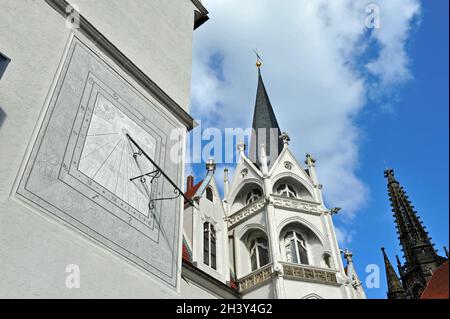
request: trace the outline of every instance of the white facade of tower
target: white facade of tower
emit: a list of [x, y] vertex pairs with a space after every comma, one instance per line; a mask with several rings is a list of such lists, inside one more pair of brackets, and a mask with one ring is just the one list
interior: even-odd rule
[[[230, 189], [225, 199], [227, 210], [228, 229], [233, 235], [234, 246], [235, 270], [239, 288], [244, 298], [306, 298], [310, 297], [323, 298], [364, 298], [364, 293], [357, 278], [349, 279], [344, 269], [329, 208], [325, 207], [315, 169], [315, 162], [310, 155], [306, 158], [307, 167], [306, 171], [297, 161], [285, 141], [284, 148], [269, 171], [261, 158], [262, 166], [261, 170], [248, 160], [241, 145], [240, 157]], [[251, 249], [255, 238], [266, 238], [268, 245], [269, 263], [252, 265]], [[257, 199], [248, 194], [263, 194]]]
[[[201, 209], [191, 206], [184, 211], [184, 222], [185, 238], [189, 246], [192, 247], [192, 261], [195, 266], [215, 278], [223, 282], [229, 281], [230, 277], [229, 271], [228, 234], [227, 223], [225, 219], [226, 215], [214, 176], [215, 166], [208, 168], [207, 175], [192, 198]], [[214, 252], [212, 246], [211, 239], [215, 241]], [[208, 248], [204, 243], [209, 241]], [[205, 247], [209, 251], [205, 255]], [[209, 238], [205, 240], [205, 235]]]
[[[218, 189], [210, 170], [197, 193], [197, 207], [190, 207], [184, 213], [194, 214], [194, 231], [189, 239], [193, 252], [195, 265], [226, 284], [234, 283], [241, 298], [261, 298], [298, 299], [313, 298], [336, 299], [357, 299], [366, 298], [354, 266], [351, 252], [345, 249], [344, 256], [348, 264], [344, 267], [332, 220], [332, 211], [325, 206], [322, 198], [321, 189], [315, 170], [315, 160], [308, 154], [306, 158], [306, 169], [299, 163], [290, 150], [286, 141], [278, 158], [269, 170], [262, 159], [260, 170], [246, 157], [243, 144], [239, 145], [240, 159], [230, 184], [225, 172], [223, 208], [213, 209], [212, 203], [205, 198], [204, 188], [211, 187], [212, 191]], [[221, 254], [229, 253], [229, 273], [223, 265], [214, 270], [202, 262], [203, 246], [203, 224], [206, 220], [205, 215], [210, 216], [214, 223], [218, 223], [221, 231], [226, 229], [228, 233], [228, 241], [222, 232], [217, 237], [226, 242], [216, 244]], [[224, 212], [226, 224], [221, 224], [220, 217]], [[220, 262], [226, 262], [227, 258], [223, 258]]]

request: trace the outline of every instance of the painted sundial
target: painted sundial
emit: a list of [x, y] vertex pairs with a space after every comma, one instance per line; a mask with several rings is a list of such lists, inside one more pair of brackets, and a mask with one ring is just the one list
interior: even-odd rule
[[149, 217], [150, 212], [149, 203], [152, 196], [151, 178], [147, 176], [136, 178], [154, 170], [151, 163], [138, 153], [137, 150], [130, 141], [127, 135], [131, 136], [150, 157], [154, 158], [156, 146], [155, 139], [103, 96], [99, 95], [96, 102], [79, 163], [78, 170], [99, 184], [144, 215]]
[[71, 227], [71, 231], [77, 231], [110, 250], [149, 274], [171, 289], [177, 289], [179, 282], [179, 255], [180, 218], [182, 210], [182, 198], [177, 197], [171, 186], [181, 183], [183, 167], [179, 161], [166, 160], [173, 147], [179, 147], [182, 137], [171, 139], [171, 132], [181, 130], [180, 123], [167, 109], [165, 99], [157, 98], [152, 90], [142, 87], [136, 82], [130, 83], [130, 76], [123, 72], [123, 68], [109, 59], [103, 60], [107, 55], [103, 50], [79, 34], [71, 36], [57, 82], [49, 93], [51, 97], [45, 107], [45, 114], [33, 144], [16, 192], [17, 199]]

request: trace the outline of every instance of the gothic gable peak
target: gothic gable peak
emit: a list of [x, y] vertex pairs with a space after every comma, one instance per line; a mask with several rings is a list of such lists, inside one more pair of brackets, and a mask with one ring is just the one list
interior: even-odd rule
[[306, 172], [302, 165], [297, 161], [295, 156], [289, 148], [285, 147], [282, 151], [272, 167], [269, 172], [269, 176], [272, 177], [279, 175], [281, 173], [288, 173], [296, 175], [302, 180], [313, 188], [313, 183], [310, 176]]

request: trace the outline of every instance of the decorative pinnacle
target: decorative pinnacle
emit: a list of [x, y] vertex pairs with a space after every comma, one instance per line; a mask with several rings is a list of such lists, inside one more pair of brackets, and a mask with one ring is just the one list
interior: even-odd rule
[[227, 183], [228, 181], [228, 172], [229, 172], [228, 168], [225, 168], [224, 171], [224, 182]]
[[347, 248], [345, 248], [344, 252], [343, 250], [344, 257], [347, 261], [348, 263], [352, 263], [353, 260], [352, 259], [353, 255], [351, 251]]
[[311, 156], [313, 155], [307, 154], [306, 157], [305, 164], [309, 166], [310, 167], [314, 167], [316, 162], [316, 160]]
[[290, 139], [289, 135], [285, 132], [283, 132], [279, 137], [282, 141], [285, 147], [287, 147], [289, 145]]
[[386, 169], [384, 172], [384, 176], [387, 178], [389, 183], [396, 182], [397, 182], [394, 175], [394, 170], [392, 169]]
[[207, 171], [213, 171], [213, 173], [216, 169], [216, 165], [214, 161], [215, 160], [211, 158], [210, 160], [209, 158], [206, 164], [206, 167]]
[[246, 148], [246, 144], [242, 141], [240, 141], [237, 145], [237, 150], [242, 153], [244, 152]]
[[268, 168], [267, 163], [268, 161], [265, 150], [265, 145], [263, 144], [261, 144], [260, 152], [260, 156], [261, 168], [263, 175], [266, 176], [268, 175]]

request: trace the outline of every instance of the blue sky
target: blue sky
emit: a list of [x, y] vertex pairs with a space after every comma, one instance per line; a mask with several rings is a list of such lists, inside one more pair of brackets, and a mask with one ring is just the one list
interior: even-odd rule
[[[376, 106], [370, 107], [359, 116], [358, 121], [364, 129], [365, 135], [360, 151], [361, 155], [358, 175], [370, 187], [371, 193], [367, 206], [360, 214], [354, 225], [355, 234], [351, 246], [360, 265], [371, 264], [382, 264], [380, 246], [385, 246], [393, 263], [395, 254], [401, 255], [387, 196], [386, 182], [382, 174], [384, 163], [395, 169], [397, 179], [401, 182], [431, 235], [439, 252], [443, 254], [442, 246], [449, 244], [449, 139], [449, 116], [448, 73], [449, 67], [448, 36], [448, 1], [431, 0], [422, 2], [422, 16], [420, 26], [415, 30], [407, 47], [412, 61], [411, 68], [414, 79], [398, 89], [392, 113], [370, 112]], [[386, 289], [384, 273], [381, 289], [371, 289], [365, 290], [370, 298], [384, 298]], [[364, 271], [363, 267], [357, 265], [360, 273]]]
[[[395, 169], [398, 180], [402, 183], [442, 254], [442, 245], [448, 246], [449, 205], [448, 198], [448, 1], [390, 0], [366, 2], [379, 4], [381, 21], [380, 30], [369, 30], [363, 26], [365, 3], [361, 1], [284, 1], [287, 10], [274, 16], [279, 4], [268, 0], [252, 1], [204, 1], [212, 19], [196, 31], [194, 41], [194, 61], [192, 87], [192, 116], [202, 121], [202, 128], [249, 127], [251, 123], [256, 87], [256, 73], [252, 49], [258, 48], [264, 59], [263, 77], [282, 130], [288, 131], [292, 139], [291, 148], [301, 161], [309, 151], [318, 159], [317, 168], [328, 206], [341, 206], [344, 212], [334, 218], [342, 248], [349, 247], [354, 253], [357, 270], [364, 282], [366, 264], [378, 264], [381, 272], [381, 288], [365, 290], [369, 298], [385, 298], [386, 286], [380, 246], [385, 247], [392, 261], [400, 249], [389, 204], [383, 171], [386, 165]], [[201, 179], [204, 173], [204, 164], [190, 165], [186, 171]]]

